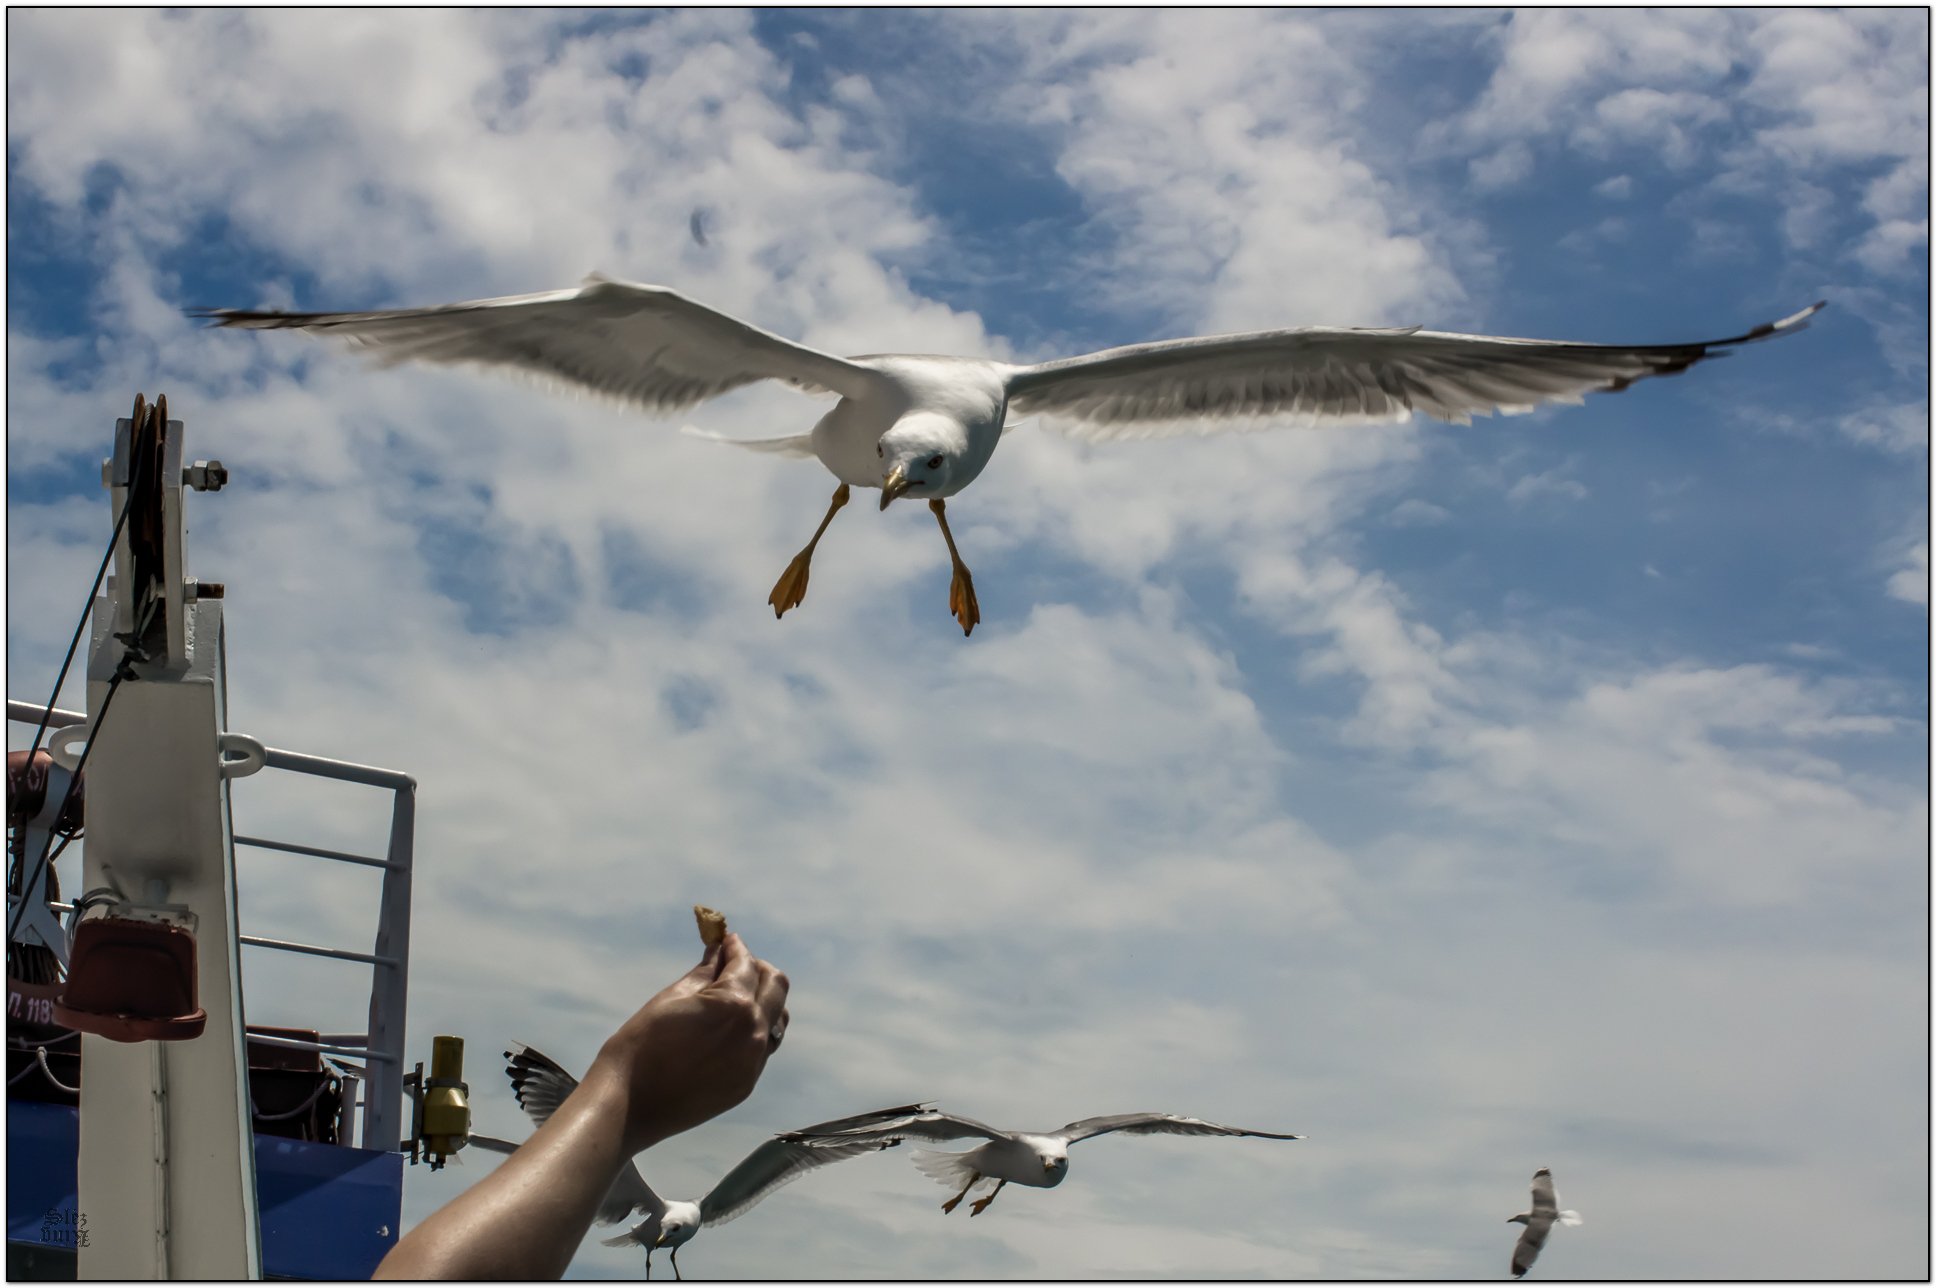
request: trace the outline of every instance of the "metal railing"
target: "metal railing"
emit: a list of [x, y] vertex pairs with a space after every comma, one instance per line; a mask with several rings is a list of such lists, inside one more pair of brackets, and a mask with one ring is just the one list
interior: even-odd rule
[[[323, 1033], [316, 1042], [250, 1032], [248, 1042], [364, 1060], [366, 1067], [349, 1078], [364, 1085], [360, 1146], [389, 1152], [399, 1148], [404, 1130], [404, 1067], [416, 781], [403, 772], [265, 747], [265, 767], [381, 788], [393, 793], [390, 828], [384, 858], [237, 834], [230, 838], [237, 845], [378, 868], [383, 871], [376, 936], [371, 953], [240, 934], [241, 944], [365, 964], [373, 968], [367, 1034]], [[49, 730], [86, 723], [87, 714], [9, 699], [7, 719], [33, 724], [45, 717]], [[69, 911], [72, 905], [54, 904], [58, 911]]]

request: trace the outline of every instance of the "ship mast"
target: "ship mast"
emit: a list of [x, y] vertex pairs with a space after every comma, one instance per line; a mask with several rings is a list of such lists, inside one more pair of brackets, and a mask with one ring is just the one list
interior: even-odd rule
[[[227, 732], [221, 589], [187, 577], [184, 512], [187, 491], [219, 488], [226, 477], [218, 464], [183, 462], [183, 424], [167, 419], [165, 399], [149, 409], [137, 398], [134, 417], [117, 422], [115, 453], [102, 470], [117, 515], [127, 506], [105, 592], [95, 601], [87, 677], [88, 724], [61, 730], [49, 743], [57, 761], [71, 767], [86, 758], [86, 838], [75, 951], [67, 993], [71, 1002], [90, 964], [80, 956], [87, 920], [100, 917], [115, 925], [146, 921], [161, 934], [193, 933], [193, 1001], [207, 1016], [199, 1035], [175, 1040], [114, 1040], [112, 1023], [73, 1022], [84, 1030], [77, 1201], [91, 1235], [77, 1251], [80, 1279], [260, 1279], [256, 1183], [246, 1060], [228, 779], [262, 767], [261, 746]], [[140, 955], [103, 934], [110, 1004], [89, 1003], [104, 1014], [118, 1010], [111, 994]]]

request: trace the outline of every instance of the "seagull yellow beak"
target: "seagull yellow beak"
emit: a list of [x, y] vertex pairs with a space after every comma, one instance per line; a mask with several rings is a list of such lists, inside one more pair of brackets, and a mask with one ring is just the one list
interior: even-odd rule
[[897, 464], [889, 473], [883, 481], [880, 509], [884, 511], [892, 501], [904, 493], [910, 485], [903, 467]]

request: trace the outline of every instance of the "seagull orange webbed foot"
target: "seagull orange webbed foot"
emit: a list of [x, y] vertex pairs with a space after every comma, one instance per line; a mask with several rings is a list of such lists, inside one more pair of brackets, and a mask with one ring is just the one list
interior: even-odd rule
[[767, 601], [775, 610], [776, 619], [782, 617], [786, 611], [803, 603], [808, 584], [810, 561], [819, 540], [838, 511], [849, 499], [849, 488], [843, 482], [834, 493], [828, 510], [812, 538], [790, 563], [776, 583]]
[[967, 1183], [960, 1192], [942, 1204], [942, 1209], [945, 1214], [951, 1214], [971, 1190], [982, 1178], [977, 1174], [972, 1174]]
[[804, 550], [795, 556], [776, 583], [767, 601], [775, 610], [776, 619], [782, 617], [786, 611], [801, 604], [804, 599], [809, 577], [810, 552]]
[[969, 635], [981, 619], [971, 574], [959, 555], [945, 516], [945, 502], [939, 498], [929, 501], [931, 510], [937, 518], [951, 557], [952, 575], [949, 598], [950, 611], [961, 625], [965, 636]]
[[995, 1188], [986, 1196], [977, 1200], [971, 1204], [971, 1217], [980, 1215], [994, 1200], [1006, 1183], [1005, 1179], [999, 1180]]

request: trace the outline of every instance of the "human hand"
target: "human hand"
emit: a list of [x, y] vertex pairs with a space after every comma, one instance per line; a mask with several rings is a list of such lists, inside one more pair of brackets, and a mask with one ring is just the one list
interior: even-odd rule
[[634, 1153], [724, 1112], [748, 1098], [786, 1027], [788, 978], [770, 964], [751, 955], [737, 934], [729, 933], [693, 969], [650, 999], [605, 1044], [587, 1077], [613, 1077], [625, 1091], [627, 1153]]

